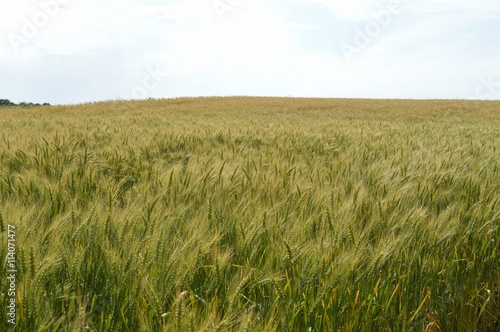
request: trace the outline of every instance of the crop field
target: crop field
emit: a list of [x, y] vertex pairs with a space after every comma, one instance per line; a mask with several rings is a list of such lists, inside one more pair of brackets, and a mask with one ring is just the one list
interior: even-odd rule
[[[27, 108], [0, 107], [0, 305], [2, 312], [0, 331], [422, 331], [500, 331], [500, 102], [318, 99], [227, 97], [223, 98], [187, 98]], [[10, 301], [14, 301], [16, 326], [8, 323]], [[8, 278], [15, 269], [15, 280]]]

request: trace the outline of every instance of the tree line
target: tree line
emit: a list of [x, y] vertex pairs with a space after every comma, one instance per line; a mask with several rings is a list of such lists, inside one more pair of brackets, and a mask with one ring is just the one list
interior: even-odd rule
[[41, 103], [24, 102], [20, 102], [19, 104], [14, 103], [7, 99], [0, 99], [0, 106], [16, 106], [27, 107], [46, 106], [50, 106], [50, 104], [48, 103], [39, 104]]

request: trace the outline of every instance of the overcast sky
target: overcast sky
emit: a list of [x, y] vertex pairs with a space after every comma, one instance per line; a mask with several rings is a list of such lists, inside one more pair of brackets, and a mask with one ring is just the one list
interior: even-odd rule
[[380, 98], [453, 98], [500, 99], [500, 0], [492, 0], [255, 0], [0, 0], [0, 98], [16, 102], [27, 101], [60, 104], [105, 100], [197, 96], [228, 96], [235, 95]]

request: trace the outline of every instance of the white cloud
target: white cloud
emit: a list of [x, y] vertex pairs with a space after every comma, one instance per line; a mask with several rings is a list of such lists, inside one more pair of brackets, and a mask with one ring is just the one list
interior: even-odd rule
[[374, 0], [353, 0], [349, 1], [341, 0], [309, 0], [310, 2], [321, 6], [329, 10], [336, 16], [340, 19], [345, 20], [354, 21], [358, 21], [370, 19], [370, 13], [376, 6], [380, 1]]
[[477, 1], [461, 0], [413, 0], [409, 1], [407, 0], [407, 5], [412, 11], [421, 13], [444, 12], [452, 12], [458, 10], [465, 10], [484, 13], [488, 12], [492, 14], [498, 15], [498, 11], [500, 10], [500, 2], [496, 0], [481, 0]]
[[338, 47], [342, 41], [351, 42], [357, 28], [363, 28], [373, 17], [370, 12], [387, 9], [390, 0], [357, 0], [348, 2], [332, 0], [243, 0], [221, 19], [213, 6], [213, 1], [187, 0], [156, 1], [152, 0], [65, 0], [66, 4], [17, 52], [11, 46], [7, 37], [10, 32], [21, 34], [25, 19], [31, 20], [42, 2], [59, 0], [21, 1], [5, 0], [0, 5], [0, 90], [11, 100], [47, 101], [53, 103], [117, 98], [143, 84], [149, 66], [160, 66], [170, 73], [155, 89], [146, 91], [153, 97], [171, 97], [185, 95], [231, 95], [240, 94], [356, 97], [453, 97], [466, 86], [476, 84], [478, 76], [498, 67], [499, 42], [498, 1], [404, 0], [405, 11], [393, 19], [356, 58], [353, 63], [347, 64]]

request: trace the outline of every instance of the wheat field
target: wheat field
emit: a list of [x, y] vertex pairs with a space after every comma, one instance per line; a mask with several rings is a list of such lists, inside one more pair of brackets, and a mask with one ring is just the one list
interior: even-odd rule
[[[324, 99], [216, 97], [94, 103], [36, 108], [0, 108], [0, 256], [7, 257], [7, 228], [16, 226], [17, 312], [15, 327], [2, 318], [1, 331], [500, 331], [500, 102]], [[0, 275], [0, 307], [7, 308], [7, 266], [4, 258]]]

